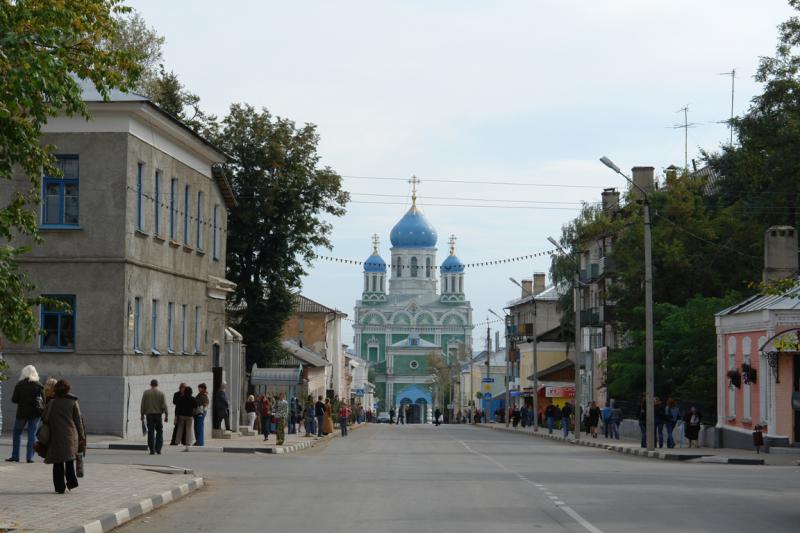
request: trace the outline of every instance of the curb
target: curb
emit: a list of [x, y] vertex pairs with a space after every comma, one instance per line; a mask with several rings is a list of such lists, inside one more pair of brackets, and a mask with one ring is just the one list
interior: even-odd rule
[[60, 530], [60, 533], [101, 533], [109, 531], [135, 518], [183, 497], [203, 487], [204, 482], [202, 477], [196, 477], [188, 482], [180, 485], [168, 491], [144, 499], [128, 507], [101, 516], [78, 527]]
[[704, 454], [692, 454], [669, 452], [651, 451], [626, 446], [593, 441], [571, 439], [552, 434], [542, 433], [524, 432], [510, 428], [482, 425], [478, 426], [484, 428], [497, 431], [502, 431], [532, 437], [544, 438], [570, 444], [603, 449], [623, 454], [662, 460], [681, 461], [698, 460], [695, 462], [710, 462], [724, 464], [755, 465], [764, 465], [765, 461], [761, 459], [732, 458], [717, 456], [712, 453]]

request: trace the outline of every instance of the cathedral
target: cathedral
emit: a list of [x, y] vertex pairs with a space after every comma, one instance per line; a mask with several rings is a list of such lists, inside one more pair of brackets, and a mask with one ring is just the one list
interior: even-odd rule
[[362, 297], [356, 302], [354, 330], [356, 351], [359, 357], [368, 361], [374, 370], [375, 396], [379, 411], [389, 411], [392, 407], [409, 413], [408, 423], [428, 423], [433, 421], [432, 411], [437, 407], [445, 411], [447, 400], [441, 405], [434, 405], [435, 380], [428, 368], [429, 357], [436, 353], [447, 363], [458, 369], [458, 353], [471, 354], [472, 330], [472, 308], [465, 296], [464, 265], [455, 254], [455, 237], [450, 237], [448, 257], [437, 267], [437, 232], [416, 204], [416, 192], [413, 192], [411, 208], [390, 231], [391, 259], [390, 268], [381, 256], [378, 235], [373, 236], [373, 251], [364, 264]]

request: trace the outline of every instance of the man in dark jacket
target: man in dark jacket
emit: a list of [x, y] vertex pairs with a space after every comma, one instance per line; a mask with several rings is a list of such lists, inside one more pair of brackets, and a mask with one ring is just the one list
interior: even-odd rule
[[[180, 383], [178, 391], [174, 392], [172, 404], [177, 406], [178, 402], [183, 395], [183, 391], [186, 386], [186, 383]], [[170, 445], [177, 445], [176, 440], [178, 420], [175, 416], [174, 421], [173, 431], [171, 440]], [[183, 441], [181, 444], [186, 445]]]
[[224, 421], [226, 429], [229, 431], [231, 430], [229, 415], [230, 415], [228, 397], [226, 392], [227, 386], [224, 382], [214, 394], [213, 413], [213, 429], [221, 429], [222, 422]]
[[316, 420], [317, 430], [317, 436], [322, 438], [323, 434], [323, 424], [324, 420], [325, 408], [323, 401], [322, 402], [323, 398], [320, 394], [317, 401], [314, 406], [314, 412]]
[[27, 365], [22, 369], [20, 379], [16, 385], [12, 394], [12, 402], [18, 405], [13, 430], [13, 439], [12, 456], [5, 461], [19, 462], [22, 432], [27, 428], [27, 444], [26, 455], [27, 463], [33, 463], [34, 451], [33, 446], [36, 439], [36, 431], [44, 406], [43, 387], [39, 382], [39, 377], [34, 365]]

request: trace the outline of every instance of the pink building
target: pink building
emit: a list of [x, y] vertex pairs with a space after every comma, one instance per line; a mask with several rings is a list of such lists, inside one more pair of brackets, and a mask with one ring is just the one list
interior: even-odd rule
[[[717, 425], [723, 447], [752, 448], [752, 431], [756, 425], [766, 426], [764, 443], [768, 446], [791, 446], [800, 442], [800, 412], [793, 411], [791, 401], [793, 392], [800, 391], [800, 344], [798, 336], [800, 329], [800, 286], [780, 295], [756, 295], [718, 313], [716, 317], [717, 347]], [[798, 275], [797, 233], [793, 227], [771, 227], [765, 235], [765, 280], [775, 280]]]

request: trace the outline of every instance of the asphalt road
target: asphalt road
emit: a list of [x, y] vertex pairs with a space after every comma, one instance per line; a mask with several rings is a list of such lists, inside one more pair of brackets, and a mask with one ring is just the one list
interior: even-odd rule
[[623, 456], [610, 452], [466, 426], [371, 426], [305, 451], [285, 456], [169, 452], [154, 459], [144, 453], [111, 451], [95, 452], [89, 460], [100, 462], [162, 463], [191, 467], [206, 478], [207, 488], [120, 528], [125, 532], [220, 531], [373, 532], [601, 532], [800, 531], [800, 468], [679, 463]]

